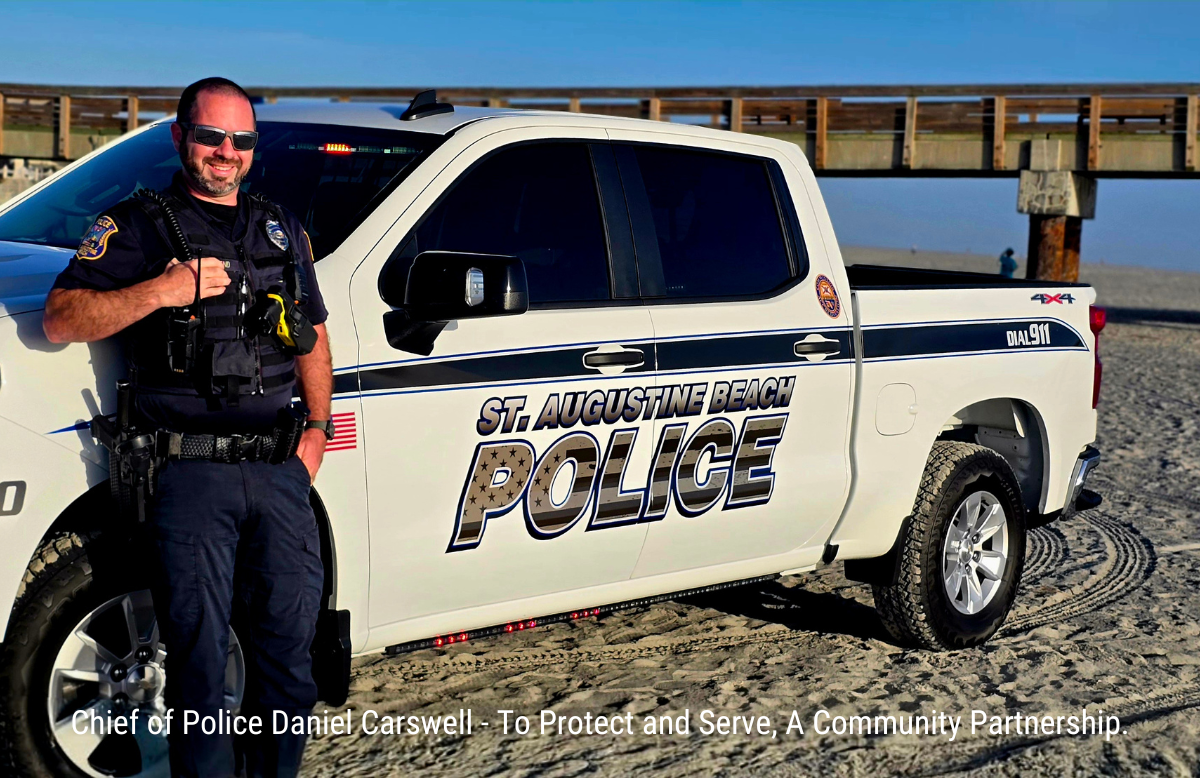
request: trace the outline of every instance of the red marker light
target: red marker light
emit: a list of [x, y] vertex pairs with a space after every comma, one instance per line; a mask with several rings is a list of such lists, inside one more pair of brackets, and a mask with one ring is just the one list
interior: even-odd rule
[[1094, 375], [1092, 405], [1094, 410], [1098, 405], [1102, 376], [1102, 364], [1098, 354], [1099, 335], [1106, 325], [1106, 310], [1102, 307], [1091, 305], [1089, 309], [1089, 326], [1095, 338], [1094, 353]]
[[467, 633], [461, 633], [459, 636], [459, 642], [465, 642], [469, 639]]
[[512, 633], [514, 630], [513, 624], [509, 624], [505, 626], [505, 632], [508, 633]]
[[353, 148], [347, 144], [341, 143], [326, 143], [323, 150], [327, 153], [336, 154], [349, 154], [353, 152]]
[[435, 646], [440, 647], [442, 646], [444, 642], [442, 638], [441, 639], [440, 637], [435, 639], [434, 644]]
[[593, 616], [598, 616], [600, 612], [599, 608], [595, 608], [591, 611]]

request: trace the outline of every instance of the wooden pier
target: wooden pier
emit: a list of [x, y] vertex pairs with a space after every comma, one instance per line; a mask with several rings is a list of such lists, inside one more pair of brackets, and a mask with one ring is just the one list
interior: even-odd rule
[[[986, 85], [615, 88], [520, 88], [438, 87], [439, 98], [458, 104], [592, 113], [686, 123], [780, 138], [800, 145], [818, 175], [871, 177], [936, 176], [1020, 178], [1020, 211], [1031, 215], [1030, 257], [1043, 257], [1031, 267], [1066, 268], [1054, 273], [1070, 279], [1077, 270], [1079, 220], [1093, 216], [1097, 178], [1200, 178], [1200, 83], [1109, 83], [1105, 84], [996, 84]], [[174, 111], [182, 87], [127, 87], [0, 84], [0, 158], [64, 161], [76, 159], [132, 128]], [[249, 87], [250, 94], [267, 103], [298, 98], [406, 103], [421, 87], [357, 88], [324, 87]]]

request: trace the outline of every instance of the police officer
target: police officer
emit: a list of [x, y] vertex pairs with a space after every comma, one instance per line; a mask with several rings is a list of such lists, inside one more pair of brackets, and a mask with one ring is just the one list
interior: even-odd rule
[[[167, 191], [128, 199], [98, 217], [46, 299], [44, 332], [52, 342], [91, 342], [123, 332], [135, 390], [134, 409], [139, 428], [153, 430], [168, 450], [149, 509], [149, 531], [157, 557], [152, 588], [160, 632], [169, 653], [166, 704], [176, 711], [169, 737], [171, 771], [174, 776], [232, 776], [235, 771], [234, 745], [228, 736], [204, 735], [197, 726], [183, 732], [183, 710], [214, 717], [226, 708], [224, 691], [231, 619], [237, 627], [247, 671], [241, 714], [261, 716], [266, 734], [238, 742], [239, 758], [249, 776], [294, 776], [299, 771], [305, 735], [272, 735], [272, 714], [308, 715], [317, 700], [309, 652], [315, 629], [323, 578], [317, 526], [308, 497], [329, 437], [332, 369], [324, 321], [327, 315], [312, 267], [311, 245], [301, 223], [290, 213], [238, 189], [251, 167], [257, 137], [255, 113], [246, 92], [229, 80], [210, 77], [189, 86], [181, 96], [172, 135], [182, 166]], [[316, 334], [316, 344], [303, 356], [253, 325], [266, 290], [285, 290]], [[294, 457], [272, 465], [281, 409], [289, 406], [295, 388], [310, 411]], [[191, 315], [205, 325], [190, 351], [180, 349]]]

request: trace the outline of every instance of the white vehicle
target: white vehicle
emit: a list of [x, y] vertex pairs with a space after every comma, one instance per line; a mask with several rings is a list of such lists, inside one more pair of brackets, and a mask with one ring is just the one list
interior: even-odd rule
[[[426, 648], [606, 610], [632, 601], [844, 563], [848, 577], [871, 583], [882, 619], [898, 641], [938, 650], [978, 645], [1002, 625], [1021, 580], [1027, 528], [1099, 502], [1083, 483], [1096, 461], [1097, 336], [1104, 322], [1091, 287], [968, 274], [845, 265], [813, 173], [798, 147], [778, 140], [664, 123], [565, 113], [361, 104], [258, 105], [261, 137], [250, 185], [298, 214], [312, 236], [335, 361], [336, 432], [313, 492], [326, 566], [326, 601], [314, 653], [325, 700], [344, 700], [351, 654]], [[41, 332], [44, 295], [96, 214], [142, 187], [163, 188], [178, 164], [165, 119], [100, 149], [3, 207], [0, 220], [0, 597], [12, 607], [3, 632], [0, 772], [43, 776], [165, 775], [165, 744], [155, 736], [73, 734], [71, 714], [161, 708], [164, 658], [138, 554], [112, 505], [105, 452], [90, 436], [88, 419], [112, 411], [122, 364], [115, 343], [53, 346]], [[238, 701], [243, 665], [235, 640], [230, 650], [229, 700]]]

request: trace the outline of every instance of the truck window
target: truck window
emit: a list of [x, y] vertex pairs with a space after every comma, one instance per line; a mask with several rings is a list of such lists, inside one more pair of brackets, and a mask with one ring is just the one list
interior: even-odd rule
[[523, 259], [528, 279], [531, 304], [596, 301], [610, 299], [607, 245], [591, 161], [585, 143], [553, 143], [523, 145], [498, 152], [467, 173], [426, 217], [415, 232], [415, 245], [406, 246], [405, 256], [431, 250], [445, 250], [510, 255]]
[[[793, 274], [775, 197], [765, 161], [752, 157], [642, 145], [629, 145], [619, 154], [625, 166], [632, 150], [645, 190], [645, 200], [631, 194], [630, 206], [646, 202], [653, 218], [633, 221], [639, 225], [639, 259], [653, 251], [644, 251], [646, 241], [656, 242], [663, 272], [666, 297], [730, 297], [763, 294], [789, 281]], [[626, 187], [635, 177], [626, 175], [622, 167]], [[653, 237], [645, 234], [652, 223]]]
[[[435, 137], [420, 133], [362, 128], [263, 121], [257, 125], [262, 137], [255, 151], [253, 165], [243, 185], [244, 191], [258, 192], [290, 210], [303, 222], [317, 260], [333, 251], [370, 212], [374, 203], [402, 180], [426, 152], [439, 143]], [[76, 249], [85, 232], [99, 214], [142, 188], [165, 189], [181, 165], [171, 140], [169, 123], [163, 123], [105, 150], [0, 215], [0, 239]]]

